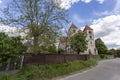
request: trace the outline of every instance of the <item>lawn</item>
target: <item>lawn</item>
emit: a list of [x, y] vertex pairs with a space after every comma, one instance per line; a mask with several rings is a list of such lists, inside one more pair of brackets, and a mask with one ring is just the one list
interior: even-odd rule
[[62, 64], [58, 64], [42, 65], [28, 65], [24, 67], [23, 66], [23, 70], [22, 68], [18, 73], [6, 75], [4, 74], [0, 74], [0, 80], [51, 80], [56, 77], [65, 75], [69, 74], [73, 72], [79, 71], [90, 67], [96, 64], [97, 62], [97, 60], [93, 59], [89, 59], [91, 60], [83, 61], [75, 61], [67, 62]]

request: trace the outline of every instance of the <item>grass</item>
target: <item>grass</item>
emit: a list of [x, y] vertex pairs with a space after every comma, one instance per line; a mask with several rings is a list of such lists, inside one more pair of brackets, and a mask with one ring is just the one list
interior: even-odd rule
[[20, 70], [21, 71], [15, 74], [6, 75], [4, 74], [0, 74], [0, 80], [50, 80], [56, 77], [65, 75], [69, 74], [73, 72], [79, 71], [83, 69], [87, 68], [96, 64], [97, 62], [97, 60], [93, 59], [89, 59], [91, 60], [83, 61], [77, 61], [67, 62], [62, 64], [58, 64], [44, 65], [28, 65], [24, 67], [24, 68]]

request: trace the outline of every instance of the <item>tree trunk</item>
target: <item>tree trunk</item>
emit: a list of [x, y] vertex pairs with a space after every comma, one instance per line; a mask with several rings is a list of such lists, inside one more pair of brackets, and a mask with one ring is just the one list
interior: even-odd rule
[[34, 44], [33, 52], [34, 54], [38, 54], [39, 52], [39, 47], [38, 40], [38, 36], [34, 36], [33, 46]]
[[7, 64], [5, 71], [8, 71], [10, 67], [10, 65], [11, 59], [8, 59]]

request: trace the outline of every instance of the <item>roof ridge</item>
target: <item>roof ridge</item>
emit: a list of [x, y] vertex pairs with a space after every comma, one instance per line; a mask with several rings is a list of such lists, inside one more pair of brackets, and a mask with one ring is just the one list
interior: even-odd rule
[[90, 26], [86, 25], [83, 31], [89, 30], [93, 30]]
[[72, 25], [71, 24], [70, 28], [74, 28], [77, 29], [77, 27], [73, 22]]

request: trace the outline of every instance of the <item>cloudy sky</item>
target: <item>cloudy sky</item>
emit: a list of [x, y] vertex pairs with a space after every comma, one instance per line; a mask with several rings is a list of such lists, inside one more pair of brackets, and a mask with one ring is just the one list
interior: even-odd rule
[[[71, 23], [74, 23], [78, 28], [82, 28], [83, 26], [87, 25], [91, 26], [94, 30], [95, 36], [95, 38], [99, 38], [100, 37], [105, 43], [108, 47], [109, 48], [120, 48], [120, 35], [119, 37], [120, 33], [120, 0], [56, 0], [54, 1], [58, 2], [60, 7], [65, 9], [68, 10], [69, 14], [69, 17], [71, 21]], [[0, 6], [3, 7], [4, 7], [7, 2], [11, 0], [0, 0]], [[3, 27], [1, 25], [0, 29], [1, 31]], [[7, 31], [11, 31], [8, 27], [7, 30]], [[65, 27], [68, 28], [69, 28], [70, 25], [69, 25], [67, 26]]]
[[[59, 5], [63, 8], [68, 10], [69, 12], [70, 17], [71, 21], [72, 22], [79, 28], [81, 28], [86, 25], [86, 24], [90, 26], [94, 29], [95, 37], [95, 38], [99, 38], [100, 37], [105, 43], [108, 47], [109, 48], [120, 48], [120, 35], [119, 37], [120, 33], [120, 0], [58, 0], [61, 1], [61, 5]], [[68, 25], [67, 27], [69, 27]]]

